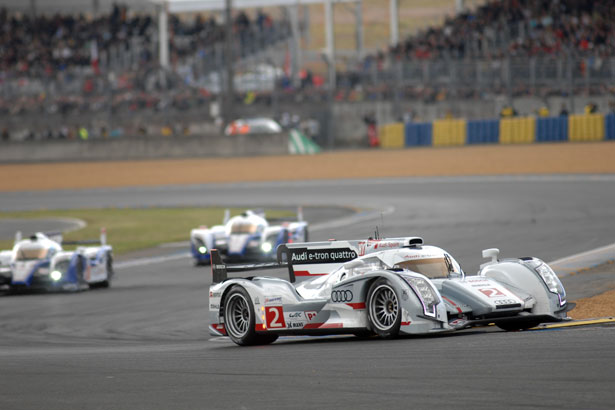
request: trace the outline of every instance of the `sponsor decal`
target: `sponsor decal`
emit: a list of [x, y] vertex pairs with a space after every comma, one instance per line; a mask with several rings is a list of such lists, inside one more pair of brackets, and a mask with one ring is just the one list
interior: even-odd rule
[[398, 242], [377, 242], [374, 247], [374, 249], [376, 249], [381, 248], [379, 249], [388, 248], [398, 248], [400, 247], [400, 243]]
[[259, 297], [255, 297], [254, 301], [255, 305], [260, 305], [260, 301]]
[[423, 259], [440, 258], [441, 256], [442, 255], [428, 254], [405, 254], [407, 255], [403, 255], [403, 258], [407, 260], [416, 259]]
[[402, 300], [407, 301], [409, 297], [407, 290], [404, 289], [402, 292]]
[[346, 262], [357, 258], [358, 254], [353, 250], [349, 248], [314, 249], [302, 248], [289, 248], [290, 258], [290, 263], [295, 264], [331, 263], [337, 263]]
[[292, 322], [287, 324], [289, 329], [298, 328], [300, 329], [304, 327], [304, 322]]
[[332, 302], [338, 303], [340, 302], [344, 303], [345, 302], [351, 302], [353, 299], [353, 292], [349, 290], [334, 290], [331, 294], [331, 298]]
[[210, 310], [218, 310], [220, 309], [220, 305], [218, 304], [210, 304]]
[[209, 294], [210, 298], [220, 298], [221, 296], [221, 292], [211, 292], [211, 290]]
[[506, 305], [515, 304], [519, 304], [519, 302], [515, 300], [511, 299], [498, 299], [494, 301], [495, 306], [496, 305]]
[[292, 312], [288, 313], [288, 318], [291, 319], [303, 319], [303, 312]]
[[306, 317], [308, 321], [312, 321], [317, 315], [317, 312], [315, 311], [307, 311], [303, 313], [305, 313], [305, 317]]
[[224, 265], [216, 265], [218, 264], [214, 265], [214, 269], [218, 270], [222, 270], [226, 269], [226, 266]]
[[277, 304], [281, 304], [282, 302], [282, 297], [280, 296], [272, 296], [270, 297], [265, 297], [264, 302], [265, 305]]

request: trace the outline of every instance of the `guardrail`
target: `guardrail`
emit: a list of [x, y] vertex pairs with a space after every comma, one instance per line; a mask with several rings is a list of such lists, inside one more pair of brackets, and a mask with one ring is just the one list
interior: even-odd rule
[[588, 114], [556, 117], [519, 117], [468, 121], [464, 119], [446, 119], [420, 123], [397, 123], [387, 124], [378, 128], [381, 141], [381, 148], [397, 148], [423, 146], [450, 146], [484, 144], [518, 144], [571, 141], [570, 142], [615, 140], [615, 114]]
[[286, 132], [276, 134], [226, 135], [215, 135], [184, 137], [112, 139], [107, 140], [97, 139], [84, 141], [78, 140], [8, 142], [2, 142], [0, 152], [0, 163], [23, 162], [56, 161], [126, 160], [166, 158], [255, 156], [266, 155], [288, 155], [289, 136]]

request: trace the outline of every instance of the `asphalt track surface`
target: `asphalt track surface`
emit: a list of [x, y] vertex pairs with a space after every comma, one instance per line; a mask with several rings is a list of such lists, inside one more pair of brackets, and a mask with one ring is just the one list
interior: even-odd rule
[[[446, 336], [385, 341], [337, 337], [311, 339], [286, 338], [266, 347], [239, 348], [224, 338], [212, 338], [207, 332], [209, 269], [193, 267], [189, 259], [182, 258], [151, 264], [129, 264], [119, 268], [112, 289], [69, 294], [33, 294], [0, 297], [0, 409], [219, 409], [356, 408], [529, 408], [612, 409], [615, 405], [615, 326], [600, 326], [506, 333], [488, 327]], [[502, 256], [536, 256], [549, 261], [615, 242], [615, 176], [545, 176], [541, 177], [439, 178], [213, 185], [16, 193], [3, 193], [0, 206], [3, 210], [36, 208], [42, 203], [48, 208], [74, 208], [112, 206], [195, 206], [199, 205], [260, 206], [349, 206], [361, 209], [357, 216], [338, 215], [325, 208], [312, 214], [311, 240], [370, 236], [376, 225], [387, 236], [418, 235], [451, 251], [470, 274], [481, 264], [480, 249], [496, 246], [502, 250]], [[570, 299], [574, 299], [575, 286], [568, 289]]]

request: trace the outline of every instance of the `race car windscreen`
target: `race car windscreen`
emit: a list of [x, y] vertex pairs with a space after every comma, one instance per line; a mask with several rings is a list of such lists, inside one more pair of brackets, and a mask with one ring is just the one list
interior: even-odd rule
[[17, 253], [16, 261], [23, 261], [43, 259], [47, 256], [48, 249], [41, 247], [34, 247], [30, 248], [20, 248]]
[[444, 278], [448, 278], [449, 270], [448, 265], [444, 257], [440, 257], [436, 258], [432, 258], [413, 260], [405, 261], [397, 263], [396, 267], [410, 270], [422, 274], [431, 279]]
[[258, 227], [258, 225], [249, 223], [237, 222], [239, 223], [234, 223], [231, 227], [231, 234], [252, 234], [256, 232]]

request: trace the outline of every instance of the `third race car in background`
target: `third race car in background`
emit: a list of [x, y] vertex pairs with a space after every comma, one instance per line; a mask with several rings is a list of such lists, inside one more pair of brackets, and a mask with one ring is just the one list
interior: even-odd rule
[[[12, 250], [0, 251], [0, 285], [6, 286], [11, 290], [33, 290], [33, 289], [78, 291], [90, 287], [109, 287], [114, 273], [113, 264], [112, 247], [106, 244], [106, 233], [102, 229], [100, 240], [73, 242], [63, 242], [61, 234], [47, 234], [38, 232], [25, 239], [21, 239], [20, 234], [16, 238], [15, 244]], [[87, 245], [96, 246], [79, 246], [74, 250], [70, 251], [64, 250], [63, 245]]]
[[275, 251], [278, 245], [295, 242], [304, 242], [308, 240], [308, 223], [303, 220], [302, 209], [298, 208], [296, 221], [284, 221], [274, 225], [266, 219], [263, 211], [248, 210], [231, 218], [228, 210], [226, 211], [223, 224], [210, 227], [202, 227], [192, 230], [190, 235], [191, 251], [197, 265], [210, 263], [210, 250], [216, 248], [227, 260], [260, 261], [275, 258]]
[[[467, 275], [449, 253], [440, 248], [423, 244], [422, 237], [375, 239], [286, 244], [278, 248], [278, 262], [226, 267], [218, 257], [216, 249], [212, 251], [213, 284], [209, 290], [210, 331], [214, 335], [227, 335], [239, 345], [272, 343], [280, 335], [371, 334], [386, 338], [398, 336], [449, 332], [492, 323], [505, 330], [522, 330], [544, 323], [565, 320], [572, 305], [567, 303], [565, 291], [557, 276], [547, 264], [538, 258], [498, 259], [498, 249], [485, 249], [482, 256], [491, 259], [474, 275]], [[227, 271], [242, 271], [287, 266], [290, 280], [271, 277], [227, 278]]]

